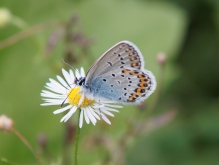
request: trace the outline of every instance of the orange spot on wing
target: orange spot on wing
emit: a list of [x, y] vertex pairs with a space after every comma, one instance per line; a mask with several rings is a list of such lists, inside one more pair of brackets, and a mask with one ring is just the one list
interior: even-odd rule
[[125, 69], [121, 71], [123, 72], [121, 73], [127, 73], [131, 71], [127, 69]]

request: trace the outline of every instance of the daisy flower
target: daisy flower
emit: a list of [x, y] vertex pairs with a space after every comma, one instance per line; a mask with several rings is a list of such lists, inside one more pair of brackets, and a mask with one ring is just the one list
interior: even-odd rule
[[91, 123], [90, 122], [94, 125], [96, 124], [97, 120], [99, 120], [103, 119], [106, 123], [111, 124], [110, 120], [108, 119], [106, 115], [111, 116], [115, 116], [110, 112], [120, 112], [114, 108], [122, 108], [122, 106], [118, 105], [116, 105], [116, 102], [109, 101], [109, 100], [90, 98], [85, 94], [87, 93], [82, 91], [82, 87], [77, 85], [74, 83], [77, 78], [78, 81], [81, 77], [85, 77], [85, 73], [83, 68], [81, 68], [79, 73], [79, 70], [75, 70], [75, 75], [71, 69], [68, 73], [65, 69], [62, 69], [62, 73], [64, 77], [64, 80], [61, 76], [57, 76], [58, 81], [55, 80], [50, 78], [50, 82], [45, 84], [47, 85], [44, 87], [48, 89], [46, 90], [42, 90], [41, 95], [44, 102], [44, 103], [40, 105], [44, 106], [57, 105], [61, 106], [61, 107], [53, 112], [54, 114], [58, 114], [63, 112], [68, 111], [66, 115], [62, 118], [60, 122], [65, 122], [79, 109], [81, 109], [80, 113], [79, 122], [79, 127], [82, 128], [84, 118], [87, 124]]

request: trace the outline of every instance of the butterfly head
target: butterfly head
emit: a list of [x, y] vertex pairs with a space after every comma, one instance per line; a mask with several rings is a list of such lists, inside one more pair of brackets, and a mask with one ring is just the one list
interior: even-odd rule
[[81, 77], [78, 79], [77, 77], [75, 80], [75, 84], [79, 86], [80, 86], [84, 85], [85, 81], [85, 77]]

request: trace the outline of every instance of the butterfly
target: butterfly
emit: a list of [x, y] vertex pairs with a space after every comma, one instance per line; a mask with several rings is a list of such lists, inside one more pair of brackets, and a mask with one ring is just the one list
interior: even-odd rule
[[120, 103], [128, 103], [137, 104], [143, 101], [153, 93], [156, 88], [156, 82], [155, 77], [151, 71], [144, 69], [144, 59], [139, 49], [132, 43], [128, 41], [121, 41], [112, 47], [108, 50], [91, 66], [86, 75], [86, 77], [82, 77], [75, 80], [75, 84], [81, 86], [83, 92], [91, 97], [98, 98], [102, 98], [107, 100], [114, 101]]

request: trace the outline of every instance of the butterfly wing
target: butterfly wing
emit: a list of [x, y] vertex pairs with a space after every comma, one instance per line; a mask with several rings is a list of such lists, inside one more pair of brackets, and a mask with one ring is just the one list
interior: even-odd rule
[[92, 65], [87, 74], [85, 82], [85, 88], [87, 93], [91, 94], [95, 97], [100, 97], [115, 101], [126, 103], [138, 103], [142, 101], [148, 97], [155, 90], [156, 86], [156, 81], [152, 73], [144, 69], [144, 61], [143, 57], [137, 47], [133, 43], [126, 41], [122, 41], [115, 45], [106, 52]]
[[[137, 47], [132, 43], [128, 41], [123, 41], [118, 43], [112, 47], [101, 56], [90, 68], [87, 73], [87, 78], [91, 77], [94, 78], [100, 75], [105, 73], [110, 69], [119, 68], [125, 65], [127, 67], [129, 66], [133, 68], [140, 69], [144, 69], [144, 61], [143, 57]], [[98, 65], [95, 64], [99, 63], [98, 64]], [[131, 57], [131, 61], [130, 59]]]

